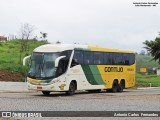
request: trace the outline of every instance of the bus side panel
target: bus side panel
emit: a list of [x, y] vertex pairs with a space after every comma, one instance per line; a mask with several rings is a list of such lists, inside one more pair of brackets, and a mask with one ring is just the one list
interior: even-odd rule
[[69, 69], [70, 70], [66, 73], [68, 74], [67, 77], [67, 81], [70, 82], [72, 81], [70, 80], [76, 80], [77, 84], [77, 90], [83, 90], [98, 89], [103, 89], [105, 88], [105, 84], [102, 79], [100, 74], [96, 65], [79, 65], [75, 66]]
[[103, 81], [105, 82], [106, 86], [107, 89], [111, 89], [112, 87], [113, 82], [114, 80], [118, 80], [118, 82], [119, 84], [121, 80], [125, 80], [125, 86], [126, 88], [133, 87], [135, 84], [135, 65], [128, 66], [124, 66], [110, 65], [98, 65], [98, 68], [102, 77]]

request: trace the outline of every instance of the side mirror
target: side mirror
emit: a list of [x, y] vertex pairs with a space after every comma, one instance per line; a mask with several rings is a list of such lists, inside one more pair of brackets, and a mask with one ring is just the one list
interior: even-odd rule
[[61, 56], [57, 58], [56, 57], [55, 63], [55, 67], [58, 67], [59, 61], [67, 56]]
[[30, 55], [23, 58], [23, 66], [25, 66], [26, 60], [32, 56]]

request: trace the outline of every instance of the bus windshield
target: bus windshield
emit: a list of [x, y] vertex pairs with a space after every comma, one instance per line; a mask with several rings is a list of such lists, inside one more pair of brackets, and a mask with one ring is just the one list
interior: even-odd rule
[[29, 68], [28, 76], [32, 78], [45, 79], [53, 78], [56, 77], [56, 72], [57, 68], [55, 67], [55, 63], [56, 57], [57, 59], [60, 55], [61, 54], [57, 52], [55, 53], [37, 53], [36, 52], [32, 53], [32, 54], [30, 63]]

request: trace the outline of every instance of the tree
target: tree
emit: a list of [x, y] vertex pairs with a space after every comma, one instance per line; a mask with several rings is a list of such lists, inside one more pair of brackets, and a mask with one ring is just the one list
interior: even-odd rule
[[[21, 43], [20, 46], [20, 63], [21, 65], [22, 57], [22, 53], [25, 52], [26, 52], [29, 50], [28, 41], [30, 39], [34, 36], [33, 35], [35, 28], [34, 26], [28, 23], [24, 23], [26, 24], [21, 25], [19, 33]], [[27, 55], [28, 53], [25, 54]]]
[[144, 42], [142, 43], [146, 46], [144, 48], [150, 53], [154, 60], [158, 60], [158, 61], [160, 65], [160, 38], [157, 37], [155, 40], [149, 40], [151, 41], [147, 40]]
[[33, 37], [33, 35], [35, 28], [34, 26], [28, 23], [24, 23], [26, 24], [21, 25], [20, 32], [20, 36], [21, 44], [20, 51], [23, 52], [27, 51], [28, 45], [27, 43], [29, 42], [27, 41]]
[[40, 32], [43, 38], [43, 40], [46, 40], [47, 37], [47, 33]]
[[145, 51], [143, 50], [141, 50], [140, 53], [140, 55], [145, 55]]

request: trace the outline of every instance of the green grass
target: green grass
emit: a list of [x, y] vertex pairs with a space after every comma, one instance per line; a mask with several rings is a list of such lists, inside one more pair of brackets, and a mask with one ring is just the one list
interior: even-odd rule
[[[8, 41], [4, 43], [0, 43], [0, 70], [7, 70], [17, 72], [25, 73], [25, 68], [23, 68], [22, 63], [23, 58], [27, 55], [25, 54], [31, 54], [33, 50], [37, 47], [41, 45], [46, 44], [46, 42], [45, 41], [29, 40], [28, 43], [28, 50], [24, 52], [23, 52], [20, 54], [21, 43], [20, 40], [11, 40], [9, 41]], [[21, 59], [20, 57], [21, 54]]]
[[143, 67], [147, 68], [148, 74], [154, 74], [153, 67], [158, 67], [159, 65], [157, 61], [153, 60], [153, 57], [146, 55], [136, 55], [136, 71], [139, 72], [140, 72], [140, 68], [145, 68]]
[[136, 86], [142, 86], [140, 87], [146, 86], [144, 87], [148, 86], [149, 87], [151, 83], [152, 88], [153, 87], [160, 87], [160, 76], [152, 75], [143, 75], [137, 74], [136, 77]]

